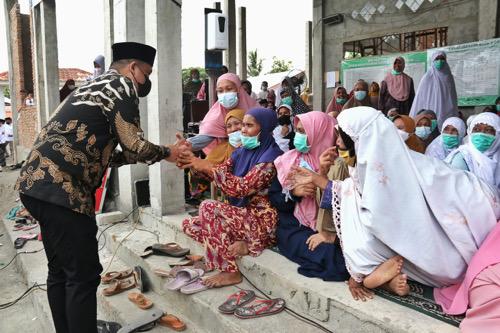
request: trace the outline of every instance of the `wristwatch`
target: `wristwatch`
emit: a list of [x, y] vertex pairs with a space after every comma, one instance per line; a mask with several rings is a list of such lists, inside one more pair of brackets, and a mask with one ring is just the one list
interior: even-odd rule
[[163, 159], [167, 158], [171, 155], [171, 151], [169, 147], [162, 146], [163, 152]]

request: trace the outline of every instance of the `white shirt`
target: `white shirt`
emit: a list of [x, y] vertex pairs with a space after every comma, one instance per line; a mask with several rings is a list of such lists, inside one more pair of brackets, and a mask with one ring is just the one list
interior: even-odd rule
[[13, 126], [10, 124], [5, 123], [3, 127], [5, 131], [6, 141], [8, 142], [12, 142], [13, 140]]
[[33, 106], [35, 105], [34, 102], [33, 98], [26, 98], [25, 102], [26, 106]]
[[6, 127], [2, 125], [1, 127], [0, 125], [0, 144], [4, 144], [6, 141], [5, 128]]

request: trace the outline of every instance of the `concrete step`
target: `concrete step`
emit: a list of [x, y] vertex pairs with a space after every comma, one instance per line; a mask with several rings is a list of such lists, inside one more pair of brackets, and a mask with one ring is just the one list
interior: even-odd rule
[[[168, 302], [171, 308], [180, 313], [200, 327], [209, 332], [238, 332], [247, 333], [259, 331], [264, 332], [318, 332], [317, 328], [296, 318], [285, 312], [272, 316], [261, 318], [257, 320], [242, 320], [230, 315], [223, 315], [216, 308], [225, 301], [229, 295], [240, 290], [234, 286], [209, 290], [192, 295], [185, 295], [178, 292], [167, 291], [163, 287], [168, 279], [157, 276], [153, 273], [154, 269], [160, 268], [166, 270], [171, 269], [167, 263], [167, 258], [159, 256], [151, 256], [145, 259], [139, 256], [148, 245], [158, 242], [158, 238], [153, 234], [140, 230], [136, 230], [132, 233], [133, 223], [124, 223], [115, 225], [104, 232], [106, 239], [106, 247], [128, 266], [140, 265], [145, 271], [151, 283], [152, 289], [162, 299]], [[244, 289], [253, 289], [248, 283], [243, 282], [237, 286]], [[100, 218], [99, 228], [103, 230], [109, 225]], [[191, 247], [193, 254], [202, 253], [201, 248]], [[162, 236], [159, 241], [166, 242], [166, 238]], [[140, 228], [147, 229], [142, 225]]]
[[[284, 257], [270, 250], [265, 250], [262, 255], [256, 258], [246, 256], [239, 261], [240, 268], [245, 277], [270, 297], [280, 297], [286, 300], [288, 307], [298, 313], [335, 332], [393, 332], [444, 333], [459, 332], [458, 328], [435, 319], [377, 296], [368, 302], [360, 302], [353, 299], [345, 283], [339, 282], [326, 282], [319, 279], [307, 278], [297, 273], [298, 266]], [[203, 253], [202, 246], [184, 234], [181, 227], [182, 220], [189, 216], [185, 214], [166, 216], [161, 218], [154, 216], [149, 208], [140, 208], [139, 217], [144, 229], [150, 230], [161, 236], [161, 242], [174, 241], [191, 249], [193, 253]], [[156, 241], [155, 236], [141, 231], [136, 231], [135, 236], [127, 240], [124, 249], [120, 249], [118, 253], [130, 262], [135, 262], [143, 259], [137, 259], [137, 254], [143, 250], [143, 240], [147, 239], [152, 242]], [[159, 257], [152, 257], [142, 261], [152, 269], [157, 268], [166, 268]], [[157, 292], [162, 293], [161, 287], [164, 280], [155, 278], [154, 284]], [[212, 291], [199, 295], [210, 295]]]

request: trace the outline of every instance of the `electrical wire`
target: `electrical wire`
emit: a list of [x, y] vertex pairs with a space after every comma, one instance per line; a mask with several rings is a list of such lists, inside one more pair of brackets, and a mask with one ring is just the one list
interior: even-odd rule
[[99, 243], [101, 237], [104, 236], [104, 242], [102, 246], [98, 249], [98, 252], [102, 251], [104, 248], [106, 244], [106, 236], [104, 233], [104, 232], [113, 227], [119, 224], [120, 224], [124, 223], [128, 221], [128, 217], [136, 211], [139, 207], [140, 206], [137, 206], [131, 211], [121, 220], [117, 222], [112, 223], [101, 231], [97, 239], [97, 243]]
[[46, 289], [40, 287], [45, 286], [46, 286], [46, 284], [42, 284], [34, 283], [33, 286], [32, 286], [26, 290], [23, 294], [14, 300], [3, 304], [0, 304], [0, 310], [3, 310], [8, 308], [14, 305], [25, 297], [30, 293], [35, 290], [39, 290], [46, 291]]
[[43, 250], [45, 248], [41, 247], [43, 248], [37, 250], [31, 251], [25, 251], [17, 252], [13, 258], [4, 266], [0, 268], [0, 272], [1, 271], [7, 268], [16, 258], [18, 256], [22, 254], [31, 254], [39, 252]]

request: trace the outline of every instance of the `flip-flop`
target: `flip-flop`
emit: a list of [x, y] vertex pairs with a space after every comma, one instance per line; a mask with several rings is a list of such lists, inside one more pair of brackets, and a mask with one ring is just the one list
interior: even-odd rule
[[122, 326], [118, 323], [114, 322], [110, 322], [101, 320], [97, 320], [97, 332], [100, 333], [117, 333], [119, 329], [121, 329]]
[[204, 284], [202, 279], [198, 277], [198, 279], [191, 283], [181, 288], [180, 287], [180, 292], [188, 295], [197, 293], [208, 289], [208, 287]]
[[27, 243], [28, 239], [19, 237], [14, 241], [14, 245], [15, 249], [21, 249]]
[[249, 303], [254, 300], [256, 296], [254, 291], [250, 290], [242, 290], [229, 296], [227, 300], [217, 308], [221, 313], [228, 314], [233, 314], [237, 308]]
[[134, 288], [136, 285], [135, 279], [133, 278], [126, 278], [128, 279], [117, 280], [113, 280], [115, 281], [111, 282], [110, 287], [104, 288], [102, 292], [104, 296], [110, 296], [115, 295], [127, 290]]
[[143, 310], [147, 310], [153, 306], [153, 302], [149, 299], [145, 297], [142, 293], [132, 292], [131, 291], [128, 295], [128, 299], [133, 303]]
[[108, 284], [112, 282], [113, 280], [117, 280], [126, 278], [132, 275], [134, 270], [130, 269], [126, 269], [128, 270], [120, 271], [112, 271], [107, 273], [103, 276], [101, 278], [101, 283], [104, 284]]
[[173, 257], [180, 258], [185, 256], [190, 253], [190, 249], [181, 247], [176, 243], [171, 242], [173, 243], [161, 244], [153, 244], [152, 246], [148, 247], [144, 250], [144, 256], [152, 250], [152, 254], [156, 255], [160, 255]]
[[[168, 271], [161, 269], [154, 269], [153, 272], [157, 275], [161, 277], [173, 277], [176, 275], [171, 275], [170, 272], [172, 271]], [[176, 268], [179, 267], [178, 265]], [[179, 271], [181, 268], [180, 266]]]
[[186, 327], [185, 323], [175, 316], [170, 314], [167, 314], [159, 319], [158, 322], [159, 325], [167, 327], [172, 329], [176, 331], [183, 331], [187, 328]]
[[165, 284], [165, 289], [173, 291], [178, 290], [187, 285], [193, 282], [202, 276], [203, 276], [204, 272], [203, 270], [186, 268], [183, 268], [177, 272], [175, 279]]
[[138, 289], [142, 292], [147, 292], [149, 289], [149, 280], [148, 280], [144, 270], [139, 266], [135, 266], [134, 269], [134, 276], [136, 281], [136, 285]]
[[264, 299], [256, 300], [252, 305], [245, 307], [238, 307], [234, 312], [235, 316], [241, 319], [248, 319], [255, 318], [272, 315], [276, 314], [284, 310], [285, 306], [285, 301], [280, 298], [268, 300]]

